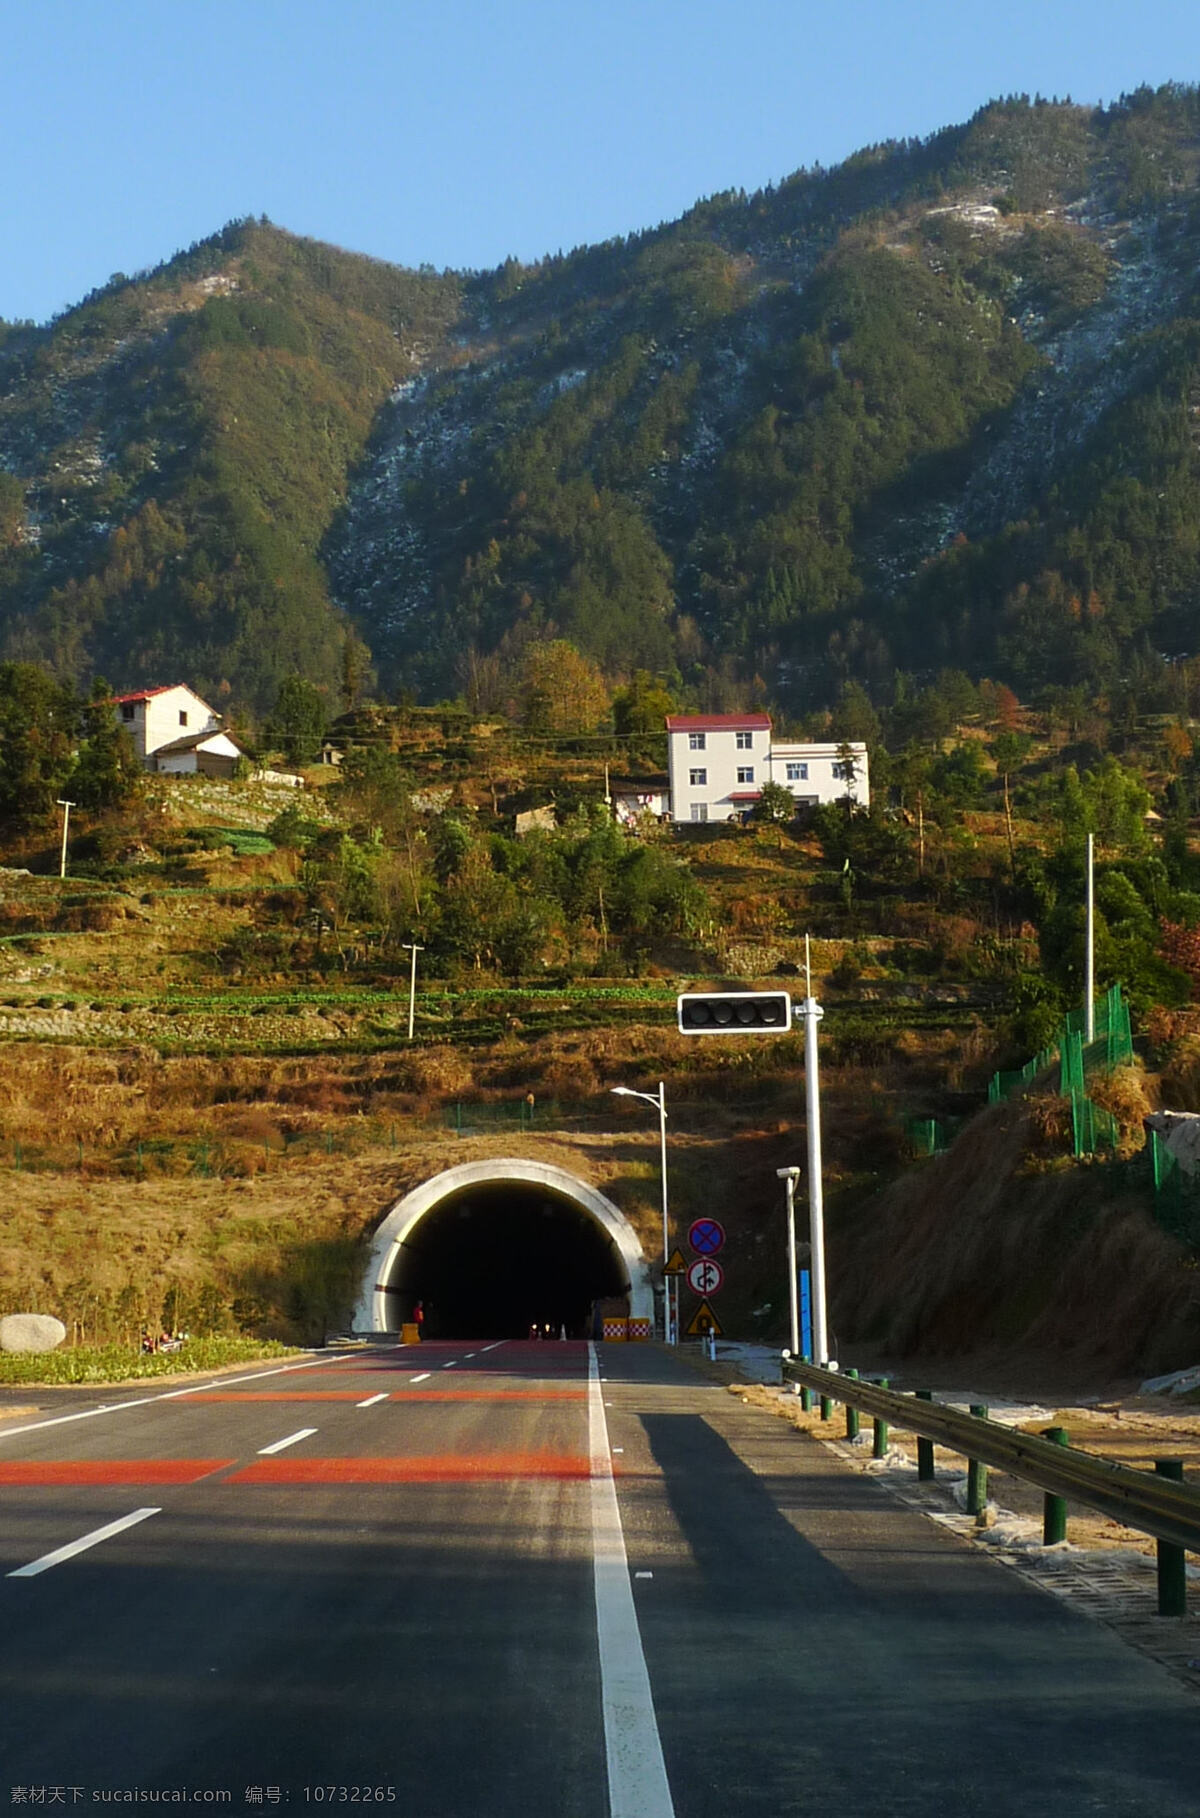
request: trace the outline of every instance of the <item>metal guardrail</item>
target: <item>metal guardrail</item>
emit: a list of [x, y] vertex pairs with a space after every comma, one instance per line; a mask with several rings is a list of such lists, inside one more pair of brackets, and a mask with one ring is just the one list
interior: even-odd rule
[[[1154, 1538], [1159, 1542], [1159, 1609], [1163, 1614], [1182, 1614], [1185, 1584], [1183, 1550], [1200, 1552], [1200, 1487], [1182, 1482], [1176, 1461], [1158, 1461], [1180, 1476], [1147, 1472], [1069, 1447], [1059, 1428], [1054, 1439], [1018, 1432], [988, 1419], [985, 1410], [970, 1413], [795, 1359], [783, 1352], [782, 1379], [817, 1392], [823, 1400], [872, 1415], [877, 1422], [893, 1425], [926, 1441], [940, 1444], [973, 1464], [997, 1468], [1042, 1488], [1049, 1498], [1074, 1500]], [[1061, 1529], [1056, 1538], [1065, 1537], [1065, 1511], [1056, 1511]], [[1049, 1502], [1046, 1513], [1047, 1534], [1052, 1524]], [[1164, 1571], [1170, 1587], [1164, 1592]]]

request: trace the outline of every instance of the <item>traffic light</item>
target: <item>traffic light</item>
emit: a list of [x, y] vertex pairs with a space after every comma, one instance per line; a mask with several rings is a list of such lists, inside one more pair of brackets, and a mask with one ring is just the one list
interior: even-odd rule
[[678, 1029], [685, 1034], [784, 1033], [791, 1028], [791, 997], [786, 991], [749, 991], [739, 992], [686, 993], [677, 998]]

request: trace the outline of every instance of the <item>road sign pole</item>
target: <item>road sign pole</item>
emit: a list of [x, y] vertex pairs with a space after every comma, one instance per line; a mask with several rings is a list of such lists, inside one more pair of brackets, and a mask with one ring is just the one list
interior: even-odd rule
[[813, 1345], [812, 1337], [811, 1296], [811, 1279], [809, 1270], [801, 1270], [800, 1275], [800, 1298], [801, 1356], [807, 1361], [811, 1361]]

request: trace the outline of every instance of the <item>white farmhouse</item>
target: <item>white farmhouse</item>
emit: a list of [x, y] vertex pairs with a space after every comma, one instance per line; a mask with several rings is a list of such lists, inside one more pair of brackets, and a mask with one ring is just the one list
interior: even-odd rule
[[667, 717], [671, 816], [674, 822], [702, 822], [734, 819], [755, 806], [764, 783], [771, 780], [791, 792], [799, 808], [847, 799], [864, 806], [869, 803], [868, 754], [864, 743], [773, 743], [770, 718], [765, 712], [727, 715], [677, 715]]
[[243, 749], [221, 728], [221, 717], [187, 686], [177, 684], [115, 696], [113, 706], [119, 723], [130, 733], [136, 752], [145, 768], [167, 774], [201, 774], [229, 778]]

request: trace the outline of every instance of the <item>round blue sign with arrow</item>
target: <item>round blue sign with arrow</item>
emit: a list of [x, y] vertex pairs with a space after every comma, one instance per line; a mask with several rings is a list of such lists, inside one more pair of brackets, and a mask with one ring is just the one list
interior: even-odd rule
[[723, 1226], [715, 1219], [706, 1217], [698, 1219], [691, 1224], [688, 1234], [689, 1244], [693, 1251], [702, 1256], [714, 1256], [721, 1250], [725, 1242], [725, 1232]]

